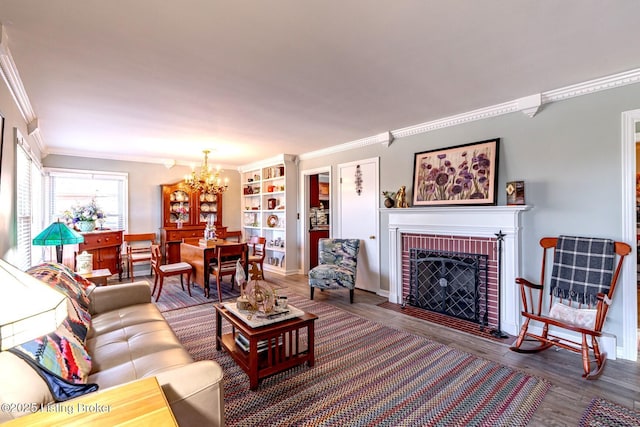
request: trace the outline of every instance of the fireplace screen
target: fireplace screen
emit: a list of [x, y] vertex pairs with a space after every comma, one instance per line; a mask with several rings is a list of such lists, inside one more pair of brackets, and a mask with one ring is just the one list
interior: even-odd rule
[[404, 298], [405, 303], [418, 307], [474, 322], [486, 326], [488, 322], [487, 299], [487, 255], [439, 251], [424, 249], [410, 249], [410, 293]]

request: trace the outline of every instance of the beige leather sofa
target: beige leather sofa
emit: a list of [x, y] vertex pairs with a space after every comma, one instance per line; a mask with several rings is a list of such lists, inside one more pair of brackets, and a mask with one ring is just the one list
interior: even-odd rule
[[[144, 281], [89, 289], [91, 320], [91, 327], [86, 344], [92, 359], [92, 368], [88, 381], [99, 385], [100, 389], [113, 387], [145, 377], [156, 376], [180, 426], [224, 426], [223, 375], [221, 367], [214, 361], [194, 361], [181, 344], [155, 305], [151, 303], [150, 287]], [[5, 410], [9, 404], [29, 403], [46, 404], [54, 400], [45, 382], [25, 361], [9, 352], [0, 352], [0, 402]], [[0, 414], [0, 422], [24, 415], [25, 413], [2, 410]]]

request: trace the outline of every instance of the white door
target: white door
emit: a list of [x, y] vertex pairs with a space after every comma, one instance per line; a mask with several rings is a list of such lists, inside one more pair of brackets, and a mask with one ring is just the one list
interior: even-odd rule
[[338, 165], [339, 182], [338, 207], [338, 238], [355, 238], [360, 239], [356, 284], [357, 288], [377, 293], [380, 288], [379, 257], [379, 240], [378, 231], [379, 227], [378, 212], [379, 190], [379, 158], [374, 158]]

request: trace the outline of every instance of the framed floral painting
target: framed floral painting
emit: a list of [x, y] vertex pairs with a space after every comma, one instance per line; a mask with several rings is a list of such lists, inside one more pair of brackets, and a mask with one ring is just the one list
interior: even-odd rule
[[464, 205], [496, 205], [499, 142], [500, 138], [416, 153], [414, 160], [413, 189], [413, 206]]

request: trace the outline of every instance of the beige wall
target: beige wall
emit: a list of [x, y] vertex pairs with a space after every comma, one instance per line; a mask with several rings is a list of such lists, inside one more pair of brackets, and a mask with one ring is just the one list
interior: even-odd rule
[[[185, 166], [175, 166], [169, 169], [160, 164], [100, 159], [92, 159], [79, 157], [55, 155], [49, 155], [42, 160], [45, 167], [128, 173], [129, 184], [129, 198], [128, 202], [129, 232], [133, 233], [154, 232], [158, 233], [162, 225], [161, 208], [161, 184], [171, 184], [182, 180], [185, 175], [190, 172], [190, 168]], [[223, 224], [231, 230], [239, 229], [240, 221], [240, 194], [239, 173], [235, 170], [224, 170], [221, 175], [229, 178], [229, 188], [223, 195]]]

